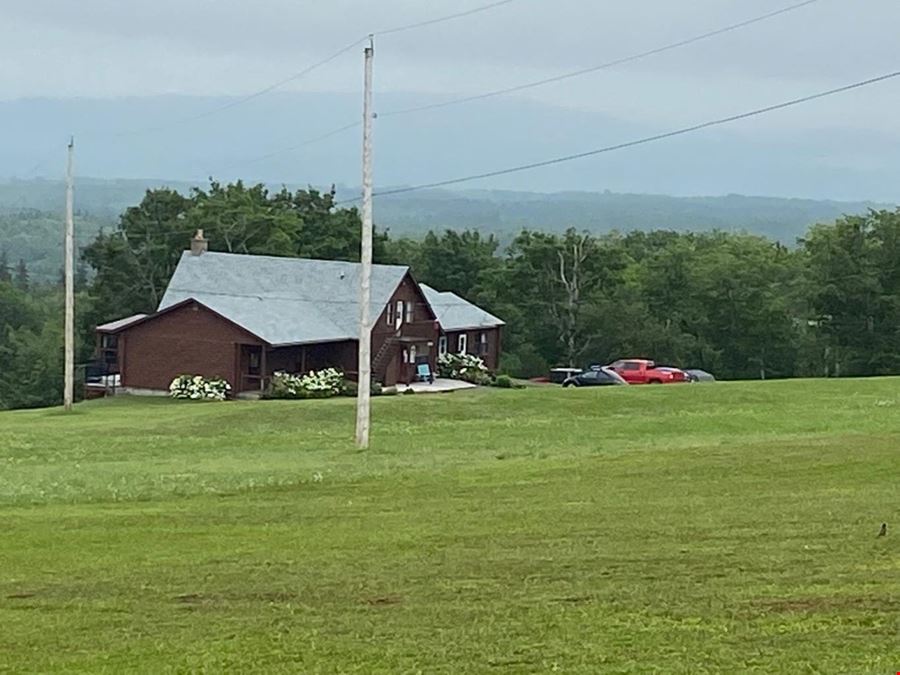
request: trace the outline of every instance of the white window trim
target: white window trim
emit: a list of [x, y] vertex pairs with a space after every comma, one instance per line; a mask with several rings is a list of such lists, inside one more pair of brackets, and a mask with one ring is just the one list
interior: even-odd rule
[[440, 336], [438, 342], [438, 354], [442, 356], [447, 354], [448, 350], [448, 340], [447, 336]]
[[407, 302], [405, 308], [406, 313], [405, 316], [405, 323], [414, 323], [414, 310], [415, 304], [412, 302]]
[[404, 300], [396, 300], [395, 321], [395, 328], [398, 329], [403, 325], [404, 315]]
[[469, 336], [465, 333], [463, 333], [458, 336], [457, 349], [458, 353], [463, 354], [467, 353], [468, 342], [467, 337]]
[[411, 345], [409, 348], [409, 364], [415, 364], [417, 356], [417, 349], [416, 345]]

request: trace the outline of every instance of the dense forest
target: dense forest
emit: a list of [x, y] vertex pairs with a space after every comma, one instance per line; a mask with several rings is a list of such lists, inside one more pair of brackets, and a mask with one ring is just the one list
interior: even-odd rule
[[[657, 231], [597, 234], [573, 228], [550, 231], [522, 229], [506, 243], [478, 228], [436, 230], [416, 239], [378, 232], [375, 244], [376, 262], [410, 265], [417, 280], [470, 299], [508, 321], [502, 370], [521, 377], [543, 374], [553, 365], [607, 362], [621, 356], [647, 356], [674, 365], [703, 368], [725, 379], [879, 375], [900, 373], [900, 211], [877, 210], [813, 226], [794, 248], [759, 235], [742, 233]], [[359, 250], [359, 215], [356, 209], [337, 207], [335, 193], [215, 183], [186, 193], [168, 189], [148, 190], [138, 205], [125, 209], [115, 226], [100, 231], [81, 250], [78, 289], [79, 361], [90, 358], [93, 324], [134, 313], [153, 311], [191, 234], [202, 227], [214, 251], [354, 260]], [[0, 251], [0, 409], [56, 403], [61, 387], [61, 295], [58, 279], [33, 281], [27, 265]]]

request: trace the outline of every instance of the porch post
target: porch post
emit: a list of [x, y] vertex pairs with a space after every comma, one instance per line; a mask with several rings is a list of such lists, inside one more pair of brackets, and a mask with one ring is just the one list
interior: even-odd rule
[[267, 374], [267, 347], [263, 344], [261, 348], [260, 389], [260, 391], [264, 391]]
[[232, 383], [233, 381], [233, 392], [235, 396], [241, 392], [242, 385], [240, 369], [241, 359], [241, 344], [236, 342], [234, 345]]

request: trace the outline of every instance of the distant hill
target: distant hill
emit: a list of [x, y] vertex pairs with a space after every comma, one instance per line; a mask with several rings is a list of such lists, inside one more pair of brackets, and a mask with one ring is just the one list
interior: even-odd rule
[[[871, 208], [894, 208], [886, 204], [740, 196], [696, 197], [583, 192], [541, 193], [483, 190], [457, 191], [431, 190], [381, 198], [376, 201], [376, 223], [396, 235], [421, 236], [430, 230], [472, 228], [497, 235], [505, 244], [522, 228], [561, 231], [569, 227], [598, 232], [664, 229], [683, 231], [706, 231], [714, 229], [758, 233], [792, 246], [814, 222], [829, 222], [843, 215], [862, 213]], [[36, 278], [55, 278], [61, 265], [64, 189], [62, 181], [38, 179], [0, 182], [0, 249], [6, 249], [11, 264], [23, 257]], [[139, 202], [147, 189], [165, 186], [187, 193], [194, 184], [182, 181], [120, 179], [110, 180], [83, 178], [76, 181], [77, 244], [88, 244], [102, 227], [113, 228], [121, 211]], [[359, 191], [341, 186], [338, 190], [339, 198], [352, 198]]]
[[707, 231], [711, 230], [742, 231], [760, 234], [792, 246], [814, 223], [832, 221], [844, 215], [862, 213], [871, 208], [894, 208], [890, 205], [868, 202], [845, 202], [732, 195], [717, 197], [676, 197], [657, 195], [575, 192], [547, 194], [501, 191], [468, 191], [464, 192], [431, 191], [385, 197], [376, 203], [377, 222], [396, 233], [415, 234], [427, 229], [471, 227], [508, 236], [524, 228], [558, 231], [571, 227], [596, 233], [619, 231], [664, 229], [682, 231]]
[[[109, 179], [158, 177], [181, 181], [204, 181], [211, 175], [224, 182], [240, 177], [272, 183], [357, 185], [360, 180], [360, 130], [351, 126], [360, 119], [360, 99], [356, 94], [309, 92], [277, 92], [237, 105], [230, 97], [152, 96], [146, 97], [0, 100], [0, 179], [63, 178], [66, 144], [71, 133], [75, 135], [77, 175]], [[472, 183], [465, 188], [547, 193], [598, 192], [697, 195], [749, 194], [820, 199], [896, 201], [900, 196], [900, 135], [854, 128], [807, 126], [786, 133], [758, 120], [722, 127], [625, 150]], [[630, 141], [672, 130], [681, 123], [654, 124], [637, 117], [622, 118], [602, 111], [575, 110], [564, 97], [555, 105], [514, 97], [501, 97], [409, 115], [390, 115], [392, 111], [445, 101], [440, 95], [380, 93], [376, 96], [374, 171], [377, 186], [431, 182], [524, 164]]]

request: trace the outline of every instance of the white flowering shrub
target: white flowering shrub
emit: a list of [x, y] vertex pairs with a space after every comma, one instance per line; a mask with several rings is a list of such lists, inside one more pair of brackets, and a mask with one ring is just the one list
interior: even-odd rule
[[480, 357], [469, 354], [456, 354], [449, 353], [441, 355], [438, 359], [438, 375], [444, 378], [460, 380], [480, 385], [490, 384], [492, 380], [490, 372]]
[[227, 399], [231, 391], [231, 386], [226, 380], [219, 378], [205, 378], [199, 375], [180, 375], [173, 380], [169, 388], [171, 397], [175, 399], [188, 400], [209, 400], [222, 401]]
[[339, 395], [343, 392], [345, 384], [343, 372], [332, 367], [318, 371], [312, 371], [304, 375], [298, 375], [285, 372], [276, 372], [272, 379], [268, 394], [270, 398], [327, 398]]

